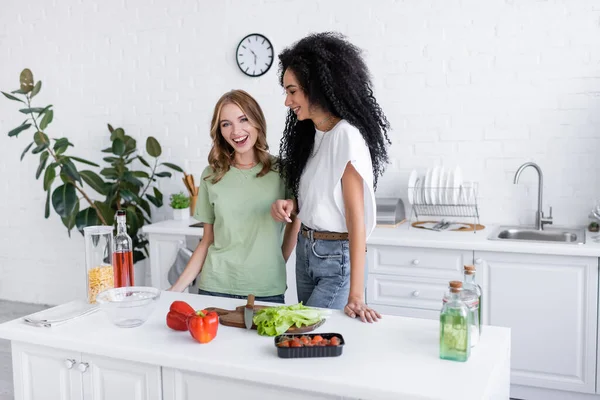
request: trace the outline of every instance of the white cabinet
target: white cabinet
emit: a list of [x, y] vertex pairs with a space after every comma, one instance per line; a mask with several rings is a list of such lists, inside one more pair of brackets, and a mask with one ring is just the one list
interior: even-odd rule
[[162, 400], [160, 367], [134, 362], [120, 360], [81, 353], [54, 349], [42, 346], [12, 342], [12, 350], [15, 400], [112, 400], [116, 399], [147, 400]]
[[337, 396], [329, 396], [312, 392], [280, 387], [248, 381], [238, 380], [176, 369], [163, 368], [163, 400], [225, 399], [264, 400], [313, 400], [341, 400], [344, 398]]
[[596, 375], [598, 291], [598, 259], [590, 257], [574, 257], [488, 252], [474, 252], [478, 278], [483, 289], [482, 307], [484, 324], [509, 327], [512, 333], [511, 384], [586, 393], [596, 393]]
[[433, 319], [439, 318], [443, 295], [447, 289], [449, 280], [462, 280], [463, 265], [473, 263], [473, 251], [390, 246], [368, 246], [368, 253], [367, 303], [380, 312], [394, 315]]

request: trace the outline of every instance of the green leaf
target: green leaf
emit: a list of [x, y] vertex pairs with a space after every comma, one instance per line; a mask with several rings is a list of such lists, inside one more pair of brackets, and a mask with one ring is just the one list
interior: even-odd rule
[[53, 105], [49, 105], [44, 108], [38, 113], [38, 117], [42, 114], [46, 113], [52, 106]]
[[20, 89], [18, 89], [11, 92], [13, 94], [26, 94], [27, 92]]
[[113, 225], [114, 223], [115, 210], [114, 210], [107, 204], [99, 201], [95, 201], [94, 204], [108, 225]]
[[50, 190], [48, 190], [47, 193], [45, 205], [45, 213], [44, 215], [46, 219], [49, 218], [50, 212]]
[[10, 94], [3, 92], [1, 92], [4, 96], [11, 100], [18, 101], [24, 103], [25, 103], [24, 101]]
[[110, 179], [117, 179], [119, 176], [117, 170], [114, 168], [105, 168], [100, 171], [100, 174]]
[[120, 156], [125, 152], [125, 145], [124, 141], [118, 138], [117, 138], [113, 141], [112, 146], [112, 150], [113, 154]]
[[130, 191], [126, 189], [122, 189], [119, 193], [121, 198], [122, 199], [127, 202], [130, 202], [134, 200], [137, 196], [133, 193]]
[[121, 128], [116, 128], [111, 134], [111, 141], [114, 141], [115, 139], [119, 139], [123, 141], [124, 143], [125, 139], [125, 133], [123, 129]]
[[32, 154], [36, 154], [40, 153], [46, 149], [48, 148], [48, 144], [44, 143], [41, 144], [37, 146], [32, 150]]
[[145, 166], [150, 168], [150, 164], [141, 156], [138, 156], [138, 158], [143, 165], [145, 165]]
[[56, 141], [54, 145], [54, 151], [59, 155], [64, 153], [68, 147], [69, 146], [75, 146], [66, 138], [61, 138], [59, 139], [55, 139]]
[[43, 144], [46, 144], [46, 148], [48, 146], [50, 142], [48, 136], [44, 133], [40, 131], [39, 131], [34, 134], [34, 140], [35, 144], [39, 146]]
[[107, 126], [110, 133], [113, 133], [114, 132], [114, 128], [111, 126], [112, 125], [108, 123]]
[[48, 125], [52, 122], [53, 118], [53, 110], [48, 110], [44, 115], [40, 124], [40, 128], [41, 130], [45, 130]]
[[21, 72], [20, 77], [20, 90], [24, 92], [25, 93], [29, 93], [34, 87], [34, 80], [33, 75], [30, 69], [26, 68]]
[[184, 172], [182, 168], [174, 164], [166, 162], [165, 162], [160, 165], [163, 165], [174, 170], [182, 173]]
[[104, 157], [103, 159], [105, 162], [112, 163], [118, 160], [119, 160], [119, 158], [111, 156], [109, 157]]
[[123, 178], [125, 181], [130, 183], [138, 187], [143, 187], [144, 185], [144, 183], [135, 177], [134, 177], [132, 173], [128, 171], [124, 174]]
[[153, 187], [153, 190], [155, 197], [160, 201], [161, 205], [163, 201], [163, 196], [162, 192], [155, 187]]
[[32, 98], [37, 95], [40, 91], [41, 90], [42, 82], [40, 81], [38, 81], [35, 85], [31, 93], [30, 98]]
[[34, 143], [35, 142], [31, 142], [24, 150], [21, 155], [20, 160], [22, 161], [26, 153], [27, 153]]
[[40, 156], [40, 160], [36, 173], [36, 180], [38, 179], [42, 172], [43, 172], [47, 162], [49, 156], [49, 152], [48, 151], [44, 151]]
[[147, 258], [146, 257], [141, 251], [135, 250], [133, 252], [133, 258], [134, 264]]
[[99, 165], [90, 161], [83, 159], [78, 157], [70, 156], [71, 159], [81, 163], [97, 167], [99, 167]]
[[26, 114], [39, 113], [44, 109], [42, 108], [37, 107], [35, 108], [26, 108], [18, 110], [21, 111], [19, 112]]
[[146, 149], [148, 154], [153, 157], [158, 157], [161, 155], [162, 151], [161, 147], [159, 143], [154, 137], [151, 136], [147, 138], [146, 145]]
[[56, 174], [55, 167], [51, 164], [46, 169], [44, 177], [43, 186], [43, 187], [45, 191], [49, 191], [50, 188], [56, 176]]
[[97, 213], [95, 209], [91, 207], [85, 209], [78, 212], [75, 218], [75, 222], [78, 230], [82, 231], [84, 227], [97, 225], [101, 224]]
[[139, 222], [137, 216], [135, 212], [135, 207], [131, 206], [132, 208], [128, 207], [126, 211], [126, 216], [130, 230], [132, 234], [131, 236], [137, 236], [137, 231], [138, 233], [140, 223]]
[[88, 185], [94, 190], [100, 194], [107, 195], [106, 184], [100, 176], [94, 172], [89, 170], [84, 170], [79, 172], [79, 173], [83, 180]]
[[139, 207], [144, 211], [145, 211], [148, 216], [151, 216], [151, 210], [148, 201], [144, 200], [145, 199], [140, 199], [138, 206]]
[[127, 153], [131, 153], [135, 151], [136, 149], [137, 143], [135, 139], [129, 136], [126, 136], [125, 141], [126, 151]]
[[52, 194], [52, 204], [57, 214], [63, 218], [66, 218], [74, 212], [78, 202], [75, 187], [69, 183], [65, 183], [54, 190]]
[[156, 206], [157, 208], [162, 206], [163, 205], [162, 201], [160, 201], [155, 197], [149, 194], [146, 194], [146, 196], [150, 202]]
[[165, 171], [166, 172], [160, 172], [155, 174], [155, 176], [162, 177], [160, 178], [165, 177], [170, 177], [173, 175], [169, 172]]
[[65, 226], [68, 230], [69, 237], [70, 237], [70, 233], [76, 223], [76, 216], [79, 212], [79, 200], [77, 200], [75, 207], [75, 208], [72, 213], [67, 216], [68, 217], [61, 218], [62, 221]]
[[134, 171], [133, 170], [132, 175], [139, 178], [144, 178], [149, 179], [150, 177], [148, 173], [144, 171]]
[[101, 150], [101, 152], [108, 153], [112, 153], [112, 146], [108, 148], [106, 148]]
[[21, 132], [31, 127], [31, 124], [24, 124], [10, 131], [8, 134], [9, 137], [16, 136]]
[[66, 158], [62, 160], [61, 174], [62, 173], [63, 173], [72, 179], [79, 182], [79, 183], [83, 183], [80, 175], [76, 167], [73, 163], [69, 158]]

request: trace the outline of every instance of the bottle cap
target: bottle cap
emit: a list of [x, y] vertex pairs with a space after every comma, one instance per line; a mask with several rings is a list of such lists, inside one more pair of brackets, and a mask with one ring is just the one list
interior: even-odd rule
[[464, 272], [469, 275], [474, 274], [476, 269], [474, 265], [465, 265], [464, 268]]
[[124, 217], [126, 215], [126, 211], [124, 210], [117, 210], [117, 214], [116, 212], [117, 217]]
[[462, 289], [463, 283], [460, 281], [451, 281], [449, 282], [450, 292], [453, 293], [457, 293], [461, 291]]

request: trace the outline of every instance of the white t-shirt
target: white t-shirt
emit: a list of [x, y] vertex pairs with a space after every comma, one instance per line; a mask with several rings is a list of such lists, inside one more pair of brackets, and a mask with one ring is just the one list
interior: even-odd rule
[[376, 206], [373, 185], [373, 177], [372, 164], [369, 149], [358, 129], [345, 120], [340, 120], [332, 130], [325, 132], [317, 130], [315, 134], [315, 142], [312, 153], [307, 162], [300, 180], [298, 202], [300, 211], [298, 218], [308, 227], [318, 231], [343, 232], [348, 232], [345, 217], [345, 210], [342, 192], [341, 178], [349, 161], [362, 177], [364, 185], [365, 229], [367, 239], [375, 227], [376, 222], [375, 215]]

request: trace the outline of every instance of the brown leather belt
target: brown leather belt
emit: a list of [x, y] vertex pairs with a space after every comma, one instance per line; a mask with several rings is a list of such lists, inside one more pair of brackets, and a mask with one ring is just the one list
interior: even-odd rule
[[312, 233], [312, 239], [323, 240], [348, 240], [348, 233], [328, 232], [315, 231], [308, 228], [302, 225], [301, 232], [302, 236], [306, 238], [310, 238]]

